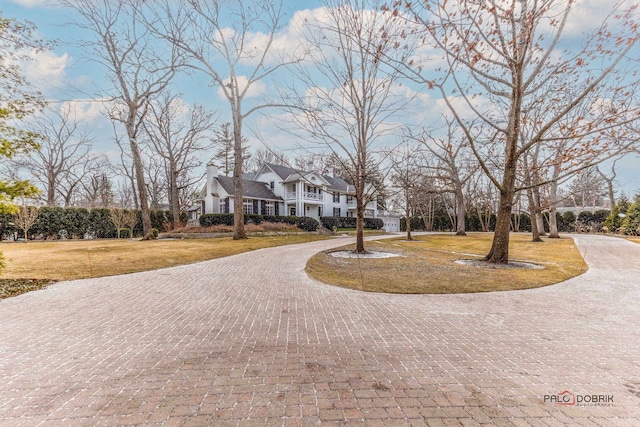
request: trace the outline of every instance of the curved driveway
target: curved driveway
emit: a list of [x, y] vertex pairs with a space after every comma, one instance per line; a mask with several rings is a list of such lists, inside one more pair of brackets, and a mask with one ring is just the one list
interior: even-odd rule
[[[324, 285], [308, 278], [303, 271], [306, 260], [317, 251], [344, 244], [344, 239], [267, 249], [202, 263], [130, 275], [59, 283], [43, 290], [0, 301], [0, 425], [212, 425], [219, 426], [305, 425], [563, 425], [601, 426], [640, 425], [640, 246], [620, 239], [594, 236], [574, 236], [591, 269], [586, 274], [557, 285], [526, 291], [457, 295], [393, 295], [362, 293]], [[545, 401], [545, 396], [567, 391], [579, 397], [603, 394], [601, 406], [561, 405]]]

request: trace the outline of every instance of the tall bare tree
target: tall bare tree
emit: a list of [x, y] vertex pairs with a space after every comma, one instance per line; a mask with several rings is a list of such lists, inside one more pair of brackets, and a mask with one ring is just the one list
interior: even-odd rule
[[89, 176], [81, 182], [82, 190], [82, 205], [86, 207], [93, 208], [99, 207], [102, 208], [107, 208], [114, 205], [114, 195], [112, 179], [112, 172], [110, 168], [107, 168], [100, 172]]
[[211, 140], [208, 131], [213, 126], [215, 118], [213, 113], [198, 105], [188, 108], [185, 112], [179, 97], [167, 92], [156, 101], [150, 105], [149, 119], [144, 124], [147, 135], [155, 153], [163, 160], [166, 173], [166, 192], [173, 217], [174, 226], [179, 228], [181, 204], [179, 195], [181, 188], [187, 187], [195, 180], [191, 173], [192, 169], [202, 165], [201, 151], [211, 149]]
[[234, 239], [246, 239], [243, 206], [243, 122], [256, 111], [273, 106], [266, 102], [256, 102], [247, 108], [245, 102], [249, 103], [254, 91], [277, 70], [301, 58], [295, 55], [289, 58], [275, 52], [274, 39], [285, 17], [282, 0], [261, 0], [250, 2], [239, 0], [182, 0], [178, 1], [156, 0], [154, 4], [154, 20], [148, 24], [159, 36], [163, 37], [190, 59], [189, 67], [206, 75], [229, 103], [233, 131], [234, 151], [233, 177], [234, 181]]
[[68, 109], [57, 112], [51, 110], [36, 118], [31, 131], [41, 136], [40, 150], [30, 152], [16, 158], [16, 164], [32, 175], [43, 191], [46, 205], [53, 206], [59, 202], [61, 197], [65, 207], [69, 204], [75, 190], [87, 175], [98, 167], [100, 156], [92, 151], [92, 139], [86, 131], [82, 130]]
[[[392, 187], [392, 198], [395, 199], [395, 204], [397, 208], [403, 208], [406, 222], [406, 230], [407, 240], [413, 240], [411, 234], [411, 218], [418, 209], [418, 205], [422, 198], [418, 195], [426, 190], [423, 186], [424, 171], [429, 169], [425, 167], [424, 157], [420, 153], [417, 147], [413, 147], [408, 144], [403, 144], [403, 146], [394, 148], [389, 154], [389, 158], [391, 171], [389, 175], [393, 184]], [[426, 214], [424, 207], [422, 211]]]
[[[428, 1], [419, 2], [396, 2], [397, 8], [393, 14], [409, 23], [421, 25], [421, 36], [443, 53], [445, 62], [439, 78], [424, 72], [426, 64], [415, 58], [405, 57], [406, 75], [439, 91], [483, 169], [501, 194], [494, 240], [486, 260], [495, 263], [508, 263], [510, 218], [516, 193], [525, 187], [517, 179], [522, 157], [539, 142], [570, 138], [572, 142], [570, 153], [575, 165], [593, 162], [609, 148], [603, 138], [633, 120], [638, 120], [638, 106], [634, 104], [638, 89], [637, 79], [627, 79], [624, 74], [632, 68], [630, 53], [638, 47], [637, 9], [617, 10], [600, 28], [583, 38], [582, 47], [577, 50], [562, 44], [572, 7], [581, 7], [577, 2], [553, 0], [527, 1], [505, 0], [463, 0], [455, 2]], [[489, 163], [500, 157], [500, 173], [494, 173]], [[571, 116], [571, 112], [584, 106], [585, 116]], [[483, 151], [484, 144], [496, 144], [497, 151]]]
[[617, 176], [616, 166], [621, 157], [620, 157], [613, 160], [609, 166], [610, 174], [603, 172], [604, 167], [602, 165], [595, 168], [601, 177], [605, 182], [607, 187], [607, 192], [609, 207], [611, 210], [615, 204], [615, 188], [614, 184]]
[[88, 59], [97, 62], [103, 66], [112, 87], [103, 94], [113, 106], [109, 113], [110, 118], [124, 126], [133, 163], [136, 184], [142, 219], [144, 239], [153, 239], [143, 165], [138, 139], [151, 102], [167, 87], [174, 76], [181, 60], [180, 52], [171, 44], [160, 43], [143, 23], [138, 6], [143, 3], [142, 0], [122, 0], [118, 1], [102, 0], [63, 0], [63, 4], [75, 10], [80, 18], [75, 24], [93, 35], [93, 39], [81, 41], [81, 45], [86, 51]]
[[466, 230], [465, 217], [466, 213], [465, 204], [465, 187], [478, 169], [477, 163], [471, 160], [472, 155], [464, 141], [456, 141], [459, 136], [454, 123], [448, 122], [446, 135], [442, 137], [435, 136], [429, 132], [425, 132], [417, 138], [430, 156], [438, 161], [432, 166], [434, 178], [443, 181], [444, 185], [452, 190], [454, 197], [453, 208], [455, 215], [455, 230], [457, 236], [466, 236]]
[[406, 97], [394, 95], [394, 85], [399, 74], [379, 60], [382, 55], [393, 55], [394, 43], [383, 36], [386, 31], [398, 30], [388, 15], [379, 12], [380, 2], [373, 0], [329, 0], [325, 3], [326, 17], [320, 22], [307, 22], [303, 32], [307, 41], [313, 48], [309, 58], [312, 63], [297, 67], [299, 77], [305, 84], [304, 92], [294, 95], [284, 103], [294, 105], [288, 109], [291, 121], [299, 129], [296, 133], [301, 140], [311, 143], [324, 145], [331, 151], [339, 165], [355, 188], [357, 226], [355, 253], [365, 253], [363, 234], [363, 222], [366, 205], [376, 197], [374, 185], [367, 185], [378, 168], [379, 159], [375, 151], [381, 140], [398, 132], [397, 115], [410, 101]]

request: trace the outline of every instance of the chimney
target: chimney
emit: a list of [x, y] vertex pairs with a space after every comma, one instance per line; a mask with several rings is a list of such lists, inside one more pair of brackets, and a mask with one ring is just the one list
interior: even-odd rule
[[210, 162], [207, 166], [206, 172], [207, 176], [207, 180], [211, 180], [213, 178], [217, 178], [219, 174], [217, 166], [211, 163]]
[[311, 161], [308, 161], [306, 167], [307, 165], [307, 171], [313, 171], [314, 169], [314, 165], [313, 161], [309, 160]]

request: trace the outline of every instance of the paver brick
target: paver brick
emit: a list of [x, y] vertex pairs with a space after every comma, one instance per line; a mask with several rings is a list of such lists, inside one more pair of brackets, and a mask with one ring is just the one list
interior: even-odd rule
[[[316, 252], [345, 244], [349, 239], [267, 249], [191, 265], [129, 275], [57, 283], [45, 289], [0, 301], [0, 426], [33, 425], [213, 425], [217, 426], [420, 425], [640, 425], [640, 374], [636, 365], [640, 357], [640, 328], [640, 245], [601, 236], [574, 236], [591, 269], [586, 274], [557, 285], [526, 291], [460, 295], [387, 295], [354, 291], [321, 284], [305, 276], [304, 262]], [[558, 406], [543, 399], [566, 390], [579, 394], [613, 394], [612, 406]]]

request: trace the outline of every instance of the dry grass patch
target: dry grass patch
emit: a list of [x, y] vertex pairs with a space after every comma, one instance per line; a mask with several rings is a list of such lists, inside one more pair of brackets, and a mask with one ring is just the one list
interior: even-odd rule
[[510, 255], [512, 260], [544, 265], [544, 269], [509, 268], [505, 269], [461, 265], [453, 262], [462, 259], [479, 259], [489, 251], [493, 235], [488, 233], [471, 233], [466, 238], [449, 235], [426, 235], [409, 242], [400, 238], [368, 242], [365, 246], [367, 250], [375, 250], [399, 253], [404, 257], [380, 259], [349, 259], [332, 257], [329, 252], [353, 248], [353, 245], [317, 254], [309, 260], [306, 270], [309, 275], [326, 283], [364, 291], [392, 293], [464, 293], [528, 289], [554, 284], [585, 272], [587, 267], [571, 238], [545, 239], [543, 243], [533, 243], [529, 234], [511, 234]]
[[131, 273], [191, 263], [233, 255], [262, 248], [314, 241], [325, 238], [317, 235], [304, 235], [257, 237], [236, 241], [229, 238], [182, 240], [163, 240], [145, 241], [131, 240], [43, 241], [24, 243], [0, 243], [0, 251], [3, 252], [6, 266], [2, 273], [2, 278], [13, 279], [20, 278], [66, 280]]
[[636, 236], [631, 236], [633, 237], [625, 237], [625, 239], [631, 241], [631, 242], [640, 244], [640, 237]]
[[[366, 236], [370, 236], [387, 235], [388, 233], [384, 230], [376, 230], [366, 229], [364, 230], [363, 231], [363, 235]], [[338, 228], [337, 233], [339, 235], [347, 234], [346, 235], [355, 237], [357, 233], [356, 229], [342, 229]]]

